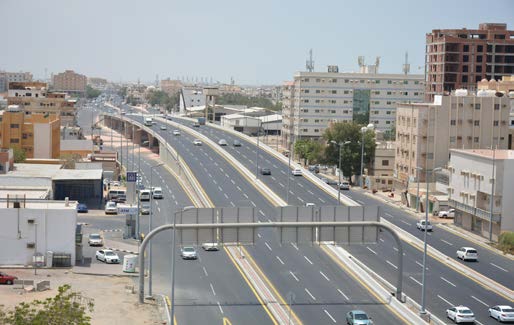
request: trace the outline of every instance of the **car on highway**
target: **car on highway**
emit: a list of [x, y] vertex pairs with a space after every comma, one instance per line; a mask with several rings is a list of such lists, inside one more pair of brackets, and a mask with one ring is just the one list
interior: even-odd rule
[[450, 209], [446, 211], [441, 211], [438, 213], [438, 217], [445, 218], [454, 218], [455, 216], [455, 209]]
[[155, 187], [154, 189], [153, 187], [152, 193], [153, 199], [163, 199], [163, 192], [161, 187]]
[[307, 207], [314, 207], [315, 205], [316, 204], [312, 203], [309, 202], [304, 205]]
[[203, 242], [202, 247], [205, 251], [218, 251], [219, 249], [219, 247], [217, 243], [204, 243]]
[[105, 208], [105, 214], [117, 214], [117, 206], [116, 202], [112, 201], [110, 201], [106, 203]]
[[151, 207], [149, 203], [145, 202], [143, 203], [142, 203], [140, 207], [140, 211], [141, 215], [149, 215], [151, 210]]
[[79, 213], [88, 213], [88, 208], [86, 204], [82, 203], [78, 203], [76, 209], [78, 214]]
[[166, 125], [161, 125], [160, 128], [160, 130], [167, 130], [167, 129]]
[[180, 130], [174, 130], [173, 133], [174, 136], [180, 136], [181, 134]]
[[266, 167], [262, 167], [261, 169], [260, 167], [260, 173], [263, 175], [271, 175], [271, 169]]
[[96, 233], [91, 233], [93, 234], [89, 234], [88, 239], [88, 245], [91, 246], [103, 246], [103, 240], [100, 234]]
[[476, 249], [471, 247], [462, 247], [457, 250], [457, 257], [462, 260], [464, 261], [468, 260], [472, 260], [477, 261], [478, 259], [478, 253]]
[[475, 322], [475, 316], [471, 309], [467, 307], [463, 306], [456, 306], [446, 310], [447, 319], [448, 318], [454, 321], [455, 323], [470, 322], [472, 323]]
[[429, 222], [431, 221], [419, 220], [416, 224], [417, 229], [424, 231], [433, 231], [433, 225]]
[[220, 139], [218, 142], [219, 145], [222, 146], [227, 146], [227, 141], [224, 139]]
[[0, 273], [0, 284], [4, 284], [11, 285], [15, 282], [13, 281], [18, 279], [18, 278], [14, 276], [8, 275], [7, 273], [1, 272]]
[[339, 188], [342, 190], [350, 190], [350, 185], [348, 181], [343, 181], [339, 184]]
[[197, 146], [201, 146], [202, 144], [201, 140], [197, 139], [196, 138], [193, 142], [194, 145]]
[[233, 142], [233, 146], [236, 147], [241, 147], [242, 144], [241, 143], [239, 140], [234, 140]]
[[143, 189], [139, 191], [139, 197], [140, 201], [149, 201], [150, 199], [151, 191], [148, 189]]
[[302, 169], [300, 168], [294, 168], [291, 173], [292, 173], [293, 176], [302, 176], [303, 172], [302, 174]]
[[120, 258], [114, 251], [106, 249], [104, 250], [100, 250], [96, 251], [96, 259], [100, 261], [102, 261], [108, 264], [115, 264], [120, 263]]
[[197, 259], [198, 257], [197, 252], [195, 248], [191, 246], [187, 246], [182, 248], [181, 247], [181, 251], [180, 255], [184, 260], [191, 259]]
[[367, 313], [361, 310], [352, 310], [346, 314], [346, 320], [347, 324], [352, 325], [366, 325], [373, 324], [371, 317], [368, 316]]
[[514, 310], [511, 306], [503, 305], [499, 305], [489, 308], [489, 316], [495, 319], [500, 322], [513, 322], [514, 320]]

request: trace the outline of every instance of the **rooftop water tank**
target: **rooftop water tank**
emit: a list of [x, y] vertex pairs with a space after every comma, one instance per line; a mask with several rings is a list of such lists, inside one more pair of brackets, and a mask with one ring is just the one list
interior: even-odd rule
[[455, 96], [460, 96], [458, 97], [466, 96], [468, 95], [468, 91], [465, 89], [458, 89], [456, 90], [455, 91]]

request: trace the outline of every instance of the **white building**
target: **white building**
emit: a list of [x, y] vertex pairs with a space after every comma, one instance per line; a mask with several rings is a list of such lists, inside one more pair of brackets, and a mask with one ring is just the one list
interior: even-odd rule
[[186, 113], [187, 110], [191, 108], [200, 106], [205, 107], [205, 99], [206, 101], [205, 95], [201, 89], [194, 87], [185, 87], [181, 89], [180, 94], [179, 109], [180, 113]]
[[221, 116], [221, 125], [225, 127], [231, 128], [237, 131], [249, 134], [257, 133], [258, 128], [259, 129], [266, 134], [277, 134], [280, 132], [282, 124], [282, 116], [278, 114], [274, 114], [261, 116], [256, 116], [252, 114], [259, 112], [253, 112], [249, 114], [230, 114]]
[[71, 202], [67, 205], [65, 201], [43, 201], [20, 200], [21, 208], [15, 208], [12, 200], [8, 202], [4, 201], [0, 202], [0, 214], [2, 218], [2, 227], [0, 227], [0, 248], [0, 265], [33, 265], [33, 256], [40, 254], [45, 257], [45, 265], [48, 252], [70, 254], [72, 266], [75, 262], [75, 238], [77, 218], [76, 202]]
[[448, 193], [450, 206], [455, 207], [455, 224], [463, 228], [477, 233], [485, 237], [489, 237], [489, 226], [491, 218], [491, 205], [492, 181], [494, 181], [492, 240], [496, 240], [502, 231], [514, 231], [514, 200], [511, 199], [514, 192], [514, 150], [491, 150], [487, 149], [459, 150], [452, 149], [449, 168], [450, 174]]

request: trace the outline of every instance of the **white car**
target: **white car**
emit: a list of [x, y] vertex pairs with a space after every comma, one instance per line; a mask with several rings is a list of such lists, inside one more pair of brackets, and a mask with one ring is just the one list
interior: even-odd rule
[[152, 191], [153, 199], [162, 199], [163, 197], [163, 192], [161, 187], [154, 187]]
[[302, 169], [300, 168], [294, 168], [292, 171], [292, 175], [297, 176], [302, 176]]
[[103, 246], [103, 241], [101, 235], [99, 234], [94, 233], [89, 235], [88, 242], [89, 246]]
[[455, 209], [450, 209], [447, 211], [440, 211], [438, 214], [439, 217], [444, 218], [454, 218], [455, 216]]
[[117, 214], [117, 206], [116, 202], [110, 201], [106, 203], [105, 208], [105, 214]]
[[350, 190], [350, 185], [348, 181], [342, 181], [339, 185], [340, 190]]
[[503, 305], [498, 305], [490, 308], [489, 309], [489, 316], [501, 322], [509, 322], [514, 321], [514, 310], [511, 306]]
[[224, 139], [220, 139], [218, 142], [219, 145], [222, 146], [227, 146], [227, 141]]
[[167, 130], [167, 127], [165, 125], [161, 125], [160, 128], [162, 130]]
[[193, 142], [194, 145], [197, 146], [201, 146], [202, 144], [202, 143], [199, 139], [195, 139]]
[[180, 136], [181, 134], [180, 130], [174, 130], [173, 133], [174, 136]]
[[316, 205], [313, 203], [306, 203], [305, 206], [308, 207], [313, 207]]
[[146, 189], [139, 191], [139, 195], [140, 201], [149, 201], [150, 199], [151, 191], [147, 189]]
[[425, 231], [432, 231], [433, 229], [433, 227], [430, 221], [421, 220], [416, 223], [416, 227], [420, 230]]
[[478, 254], [477, 250], [471, 247], [461, 247], [457, 252], [457, 257], [462, 260], [464, 261], [468, 260], [472, 260], [476, 261], [478, 258]]
[[100, 250], [96, 251], [96, 259], [104, 262], [110, 264], [115, 264], [120, 263], [120, 259], [119, 257], [114, 251], [105, 249], [107, 250]]
[[462, 306], [455, 306], [457, 307], [453, 307], [446, 310], [447, 317], [452, 320], [456, 323], [467, 322], [473, 322], [475, 321], [475, 317], [473, 312], [468, 307]]
[[150, 204], [145, 202], [146, 203], [141, 203], [140, 210], [141, 215], [149, 215], [151, 211], [151, 207]]
[[186, 260], [187, 259], [197, 259], [198, 257], [197, 253], [194, 247], [193, 247], [187, 246], [189, 247], [183, 247], [181, 250], [181, 255], [182, 259]]
[[203, 242], [202, 247], [205, 251], [218, 251], [219, 249], [218, 244], [216, 243], [204, 243]]

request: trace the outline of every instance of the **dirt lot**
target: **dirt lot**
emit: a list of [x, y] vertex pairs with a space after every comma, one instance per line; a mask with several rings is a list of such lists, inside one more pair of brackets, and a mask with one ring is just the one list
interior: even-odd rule
[[12, 285], [0, 285], [0, 304], [9, 309], [20, 303], [55, 296], [60, 285], [65, 284], [70, 284], [73, 290], [81, 292], [84, 296], [94, 299], [94, 310], [92, 314], [92, 324], [104, 325], [113, 324], [164, 324], [161, 320], [156, 304], [139, 305], [137, 301], [136, 290], [133, 295], [125, 287], [134, 285], [134, 280], [128, 277], [104, 276], [75, 274], [67, 270], [53, 270], [39, 269], [35, 277], [33, 269], [0, 269], [0, 271], [16, 276], [20, 279], [34, 279], [34, 281], [49, 280], [51, 289], [43, 292], [26, 292], [22, 289], [14, 289]]

